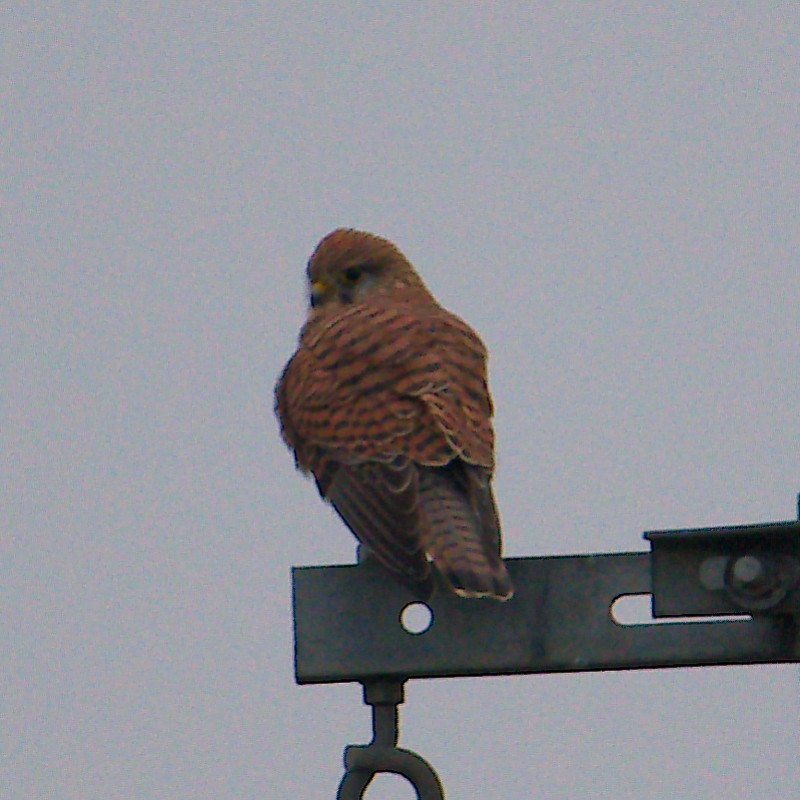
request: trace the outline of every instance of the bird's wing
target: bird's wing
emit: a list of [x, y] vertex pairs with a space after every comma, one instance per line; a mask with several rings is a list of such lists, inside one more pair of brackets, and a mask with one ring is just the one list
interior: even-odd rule
[[410, 584], [423, 599], [429, 598], [433, 587], [430, 565], [419, 532], [419, 503], [416, 465], [406, 459], [399, 458], [393, 463], [368, 462], [356, 465], [340, 464], [324, 494], [361, 543], [386, 567]]
[[493, 462], [492, 406], [486, 379], [486, 351], [480, 339], [462, 320], [437, 306], [422, 313], [412, 308], [355, 306], [304, 336], [301, 347], [287, 366], [278, 385], [276, 409], [288, 444], [295, 448], [298, 441], [313, 443], [351, 462], [391, 458], [401, 452], [420, 464], [443, 465], [456, 456], [491, 469]]
[[[429, 571], [420, 524], [418, 470], [427, 466], [443, 466], [457, 457], [491, 471], [493, 440], [483, 344], [465, 323], [437, 306], [422, 313], [410, 308], [356, 306], [303, 334], [300, 348], [287, 367], [276, 388], [276, 407], [284, 438], [294, 451], [299, 468], [313, 472], [322, 495], [331, 502], [353, 532], [387, 567], [415, 582], [425, 581]], [[477, 501], [476, 514], [482, 519], [486, 504], [485, 499]]]

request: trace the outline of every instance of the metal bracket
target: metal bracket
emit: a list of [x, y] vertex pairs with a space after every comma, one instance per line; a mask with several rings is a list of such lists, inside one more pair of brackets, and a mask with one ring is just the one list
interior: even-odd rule
[[[448, 677], [740, 664], [800, 662], [800, 521], [757, 525], [645, 533], [652, 552], [505, 559], [516, 590], [510, 602], [465, 601], [440, 590], [428, 604], [434, 620], [425, 632], [413, 635], [401, 625], [402, 610], [418, 601], [371, 560], [355, 566], [293, 568], [296, 679], [300, 683], [359, 681], [365, 685], [365, 701], [373, 706], [374, 736], [370, 745], [346, 749], [346, 774], [340, 788], [340, 798], [359, 797], [377, 771], [396, 771], [413, 781], [410, 771], [419, 768], [439, 785], [432, 768], [416, 754], [396, 748], [397, 703], [402, 702], [402, 683], [409, 678]], [[651, 594], [655, 619], [715, 616], [714, 621], [677, 619], [667, 624], [620, 625], [611, 609], [619, 596]], [[381, 699], [375, 686], [395, 686], [400, 700]], [[385, 715], [393, 713], [392, 736], [387, 738]]]
[[800, 521], [729, 527], [651, 532], [645, 534], [652, 547], [653, 612], [655, 617], [757, 613], [800, 615]]

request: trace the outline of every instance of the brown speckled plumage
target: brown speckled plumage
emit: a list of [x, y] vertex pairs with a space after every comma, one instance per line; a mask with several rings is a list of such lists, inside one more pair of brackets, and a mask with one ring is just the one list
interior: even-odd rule
[[338, 229], [324, 238], [311, 256], [307, 272], [313, 302], [297, 348], [276, 386], [276, 410], [283, 438], [294, 453], [297, 467], [314, 475], [321, 495], [332, 504], [349, 528], [383, 565], [425, 598], [433, 589], [431, 562], [449, 585], [459, 596], [509, 599], [513, 590], [500, 554], [500, 526], [490, 484], [493, 470], [492, 406], [486, 380], [486, 351], [480, 339], [466, 323], [440, 306], [400, 251], [385, 239], [356, 230]]

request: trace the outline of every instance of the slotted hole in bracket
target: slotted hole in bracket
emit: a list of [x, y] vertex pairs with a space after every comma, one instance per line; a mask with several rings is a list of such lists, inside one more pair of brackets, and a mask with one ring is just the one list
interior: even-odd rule
[[747, 621], [752, 617], [748, 615], [728, 615], [714, 616], [654, 618], [652, 614], [652, 594], [630, 594], [620, 596], [611, 605], [611, 615], [614, 622], [619, 625], [624, 626], [687, 623]]
[[400, 614], [400, 622], [403, 628], [409, 633], [416, 635], [422, 634], [429, 630], [433, 623], [433, 612], [425, 603], [419, 602], [412, 602], [405, 606]]

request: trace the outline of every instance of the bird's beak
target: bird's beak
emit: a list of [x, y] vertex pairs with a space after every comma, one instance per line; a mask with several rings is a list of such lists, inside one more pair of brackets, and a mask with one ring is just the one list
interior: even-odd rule
[[312, 281], [310, 287], [311, 291], [310, 296], [310, 302], [312, 307], [316, 307], [321, 301], [327, 291], [327, 285], [322, 281]]

